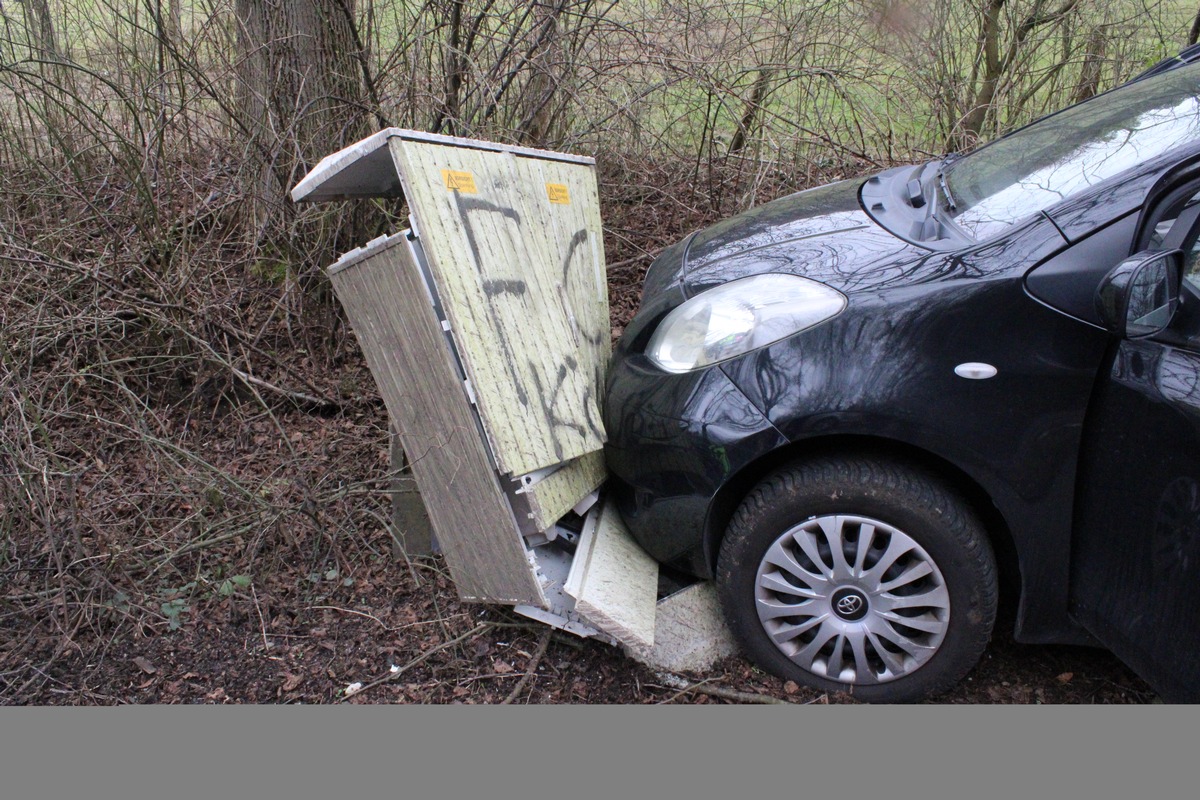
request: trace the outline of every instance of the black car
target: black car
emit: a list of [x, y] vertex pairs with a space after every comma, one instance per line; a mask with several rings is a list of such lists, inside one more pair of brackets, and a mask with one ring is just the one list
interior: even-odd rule
[[1191, 63], [1144, 77], [1027, 126], [973, 152], [793, 194], [694, 234], [660, 254], [646, 277], [641, 307], [617, 346], [607, 385], [606, 414], [611, 490], [634, 536], [660, 562], [716, 581], [727, 620], [747, 654], [765, 669], [798, 682], [875, 701], [910, 701], [951, 688], [977, 663], [991, 634], [1002, 588], [1017, 600], [1015, 636], [1020, 642], [1104, 644], [1170, 701], [1200, 700], [1200, 198], [1200, 64]]

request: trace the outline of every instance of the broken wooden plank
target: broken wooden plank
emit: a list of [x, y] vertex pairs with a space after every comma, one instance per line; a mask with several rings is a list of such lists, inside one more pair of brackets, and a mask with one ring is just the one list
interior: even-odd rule
[[588, 621], [637, 653], [650, 653], [654, 648], [658, 565], [631, 537], [612, 502], [603, 502], [590, 513], [576, 549], [575, 558], [563, 591], [576, 600], [576, 611]]
[[534, 573], [510, 506], [488, 456], [459, 373], [412, 252], [403, 233], [375, 241], [345, 256], [329, 269], [331, 283], [355, 331], [418, 481], [438, 542], [463, 599], [545, 607], [545, 599]]
[[293, 202], [324, 202], [355, 198], [403, 196], [399, 174], [386, 142], [392, 138], [431, 142], [462, 148], [514, 153], [533, 158], [589, 165], [594, 164], [593, 158], [575, 155], [389, 127], [325, 157], [290, 191]]
[[600, 486], [607, 477], [607, 470], [602, 452], [596, 451], [574, 460], [537, 481], [517, 490], [527, 496], [536, 529], [542, 531], [549, 529], [582, 499]]
[[535, 170], [514, 152], [463, 148], [393, 137], [389, 142], [457, 348], [476, 397], [482, 423], [500, 472], [516, 476], [558, 464], [600, 449], [604, 441], [599, 402], [609, 345], [606, 288], [596, 297], [598, 274], [603, 277], [603, 251], [599, 218], [582, 207], [595, 205], [594, 172], [590, 164], [540, 160]]
[[355, 198], [402, 196], [401, 182], [386, 142], [396, 129], [385, 129], [324, 158], [290, 191], [294, 202], [324, 202]]

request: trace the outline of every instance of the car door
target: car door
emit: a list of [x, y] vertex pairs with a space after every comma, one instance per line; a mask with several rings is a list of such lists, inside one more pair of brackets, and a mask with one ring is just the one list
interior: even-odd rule
[[1184, 272], [1179, 308], [1167, 329], [1148, 338], [1114, 340], [1100, 371], [1085, 423], [1073, 537], [1070, 595], [1074, 617], [1170, 702], [1200, 702], [1200, 241], [1200, 185], [1195, 183], [1172, 192], [1148, 212], [1135, 250], [1183, 249]]

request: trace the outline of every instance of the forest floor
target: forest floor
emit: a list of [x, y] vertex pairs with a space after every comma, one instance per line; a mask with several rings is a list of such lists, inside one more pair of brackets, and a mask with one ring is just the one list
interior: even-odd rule
[[[31, 685], [6, 696], [7, 702], [64, 705], [151, 703], [593, 703], [854, 702], [849, 696], [823, 694], [768, 675], [736, 656], [725, 659], [704, 675], [674, 676], [658, 674], [608, 645], [554, 632], [512, 614], [506, 608], [460, 603], [439, 558], [425, 558], [408, 565], [384, 555], [355, 563], [347, 573], [308, 575], [304, 569], [281, 569], [254, 582], [254, 591], [196, 605], [179, 629], [124, 626], [107, 636], [84, 635], [56, 657], [57, 637], [26, 643], [24, 654], [37, 669], [26, 674]], [[932, 703], [1147, 703], [1155, 694], [1106, 651], [1080, 647], [1019, 645], [1010, 639], [1011, 621], [1002, 621], [979, 666], [953, 691]], [[381, 552], [390, 545], [380, 537]]]

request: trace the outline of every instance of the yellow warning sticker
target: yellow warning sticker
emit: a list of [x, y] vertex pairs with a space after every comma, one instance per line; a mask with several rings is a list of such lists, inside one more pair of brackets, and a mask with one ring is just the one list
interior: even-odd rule
[[452, 191], [456, 191], [466, 194], [475, 194], [477, 190], [472, 172], [443, 169], [441, 172], [447, 190]]
[[569, 191], [567, 185], [546, 183], [545, 184], [549, 201], [554, 204], [570, 205]]

